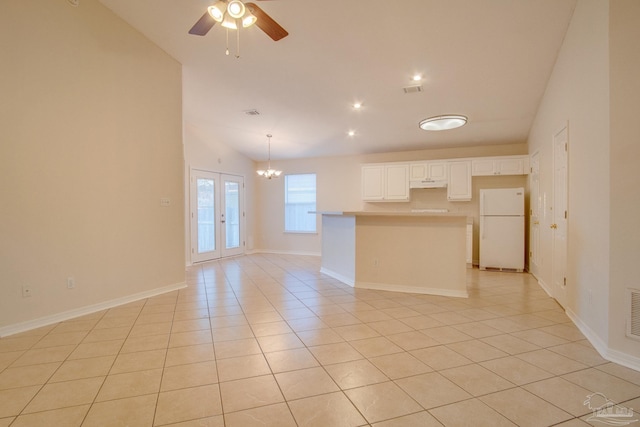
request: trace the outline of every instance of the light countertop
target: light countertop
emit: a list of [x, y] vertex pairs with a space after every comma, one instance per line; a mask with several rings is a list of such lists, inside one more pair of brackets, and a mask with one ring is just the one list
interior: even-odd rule
[[468, 214], [457, 212], [444, 212], [426, 211], [423, 210], [419, 211], [315, 211], [309, 212], [314, 214], [340, 216], [394, 216], [398, 217], [402, 216], [419, 217], [468, 217]]

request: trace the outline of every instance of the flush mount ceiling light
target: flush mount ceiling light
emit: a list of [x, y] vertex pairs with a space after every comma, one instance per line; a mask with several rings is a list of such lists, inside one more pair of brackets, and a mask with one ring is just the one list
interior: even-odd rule
[[444, 115], [428, 118], [423, 120], [419, 123], [419, 127], [424, 130], [431, 131], [438, 131], [454, 129], [462, 126], [467, 123], [467, 117], [459, 115]]
[[257, 174], [261, 177], [268, 179], [277, 178], [282, 174], [281, 170], [272, 169], [270, 163], [270, 140], [273, 136], [271, 134], [267, 134], [268, 142], [268, 166], [266, 170], [257, 170]]

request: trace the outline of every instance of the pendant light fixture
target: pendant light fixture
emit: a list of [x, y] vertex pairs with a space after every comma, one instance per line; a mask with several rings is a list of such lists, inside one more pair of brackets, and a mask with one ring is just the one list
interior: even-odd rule
[[257, 170], [257, 174], [261, 177], [268, 179], [277, 178], [282, 174], [281, 170], [272, 169], [270, 163], [270, 141], [272, 137], [272, 135], [271, 134], [267, 134], [268, 142], [268, 166], [266, 170]]

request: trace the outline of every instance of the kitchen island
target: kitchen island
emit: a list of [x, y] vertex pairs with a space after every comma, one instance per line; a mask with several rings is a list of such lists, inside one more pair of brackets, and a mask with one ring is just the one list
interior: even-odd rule
[[467, 216], [463, 214], [447, 213], [353, 211], [349, 212], [315, 212], [322, 215], [322, 261], [321, 272], [353, 287], [391, 291], [461, 297], [467, 297], [466, 278], [466, 240]]

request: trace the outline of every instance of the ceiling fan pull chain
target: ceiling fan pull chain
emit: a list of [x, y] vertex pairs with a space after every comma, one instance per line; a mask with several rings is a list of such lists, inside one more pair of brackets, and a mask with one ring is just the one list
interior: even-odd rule
[[237, 49], [236, 58], [239, 59], [240, 57], [240, 25], [238, 25], [237, 34]]
[[230, 52], [229, 51], [229, 31], [227, 27], [226, 32], [226, 49], [225, 54], [228, 56]]

